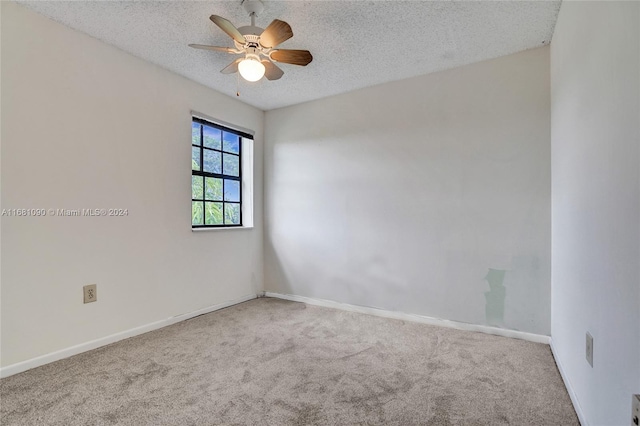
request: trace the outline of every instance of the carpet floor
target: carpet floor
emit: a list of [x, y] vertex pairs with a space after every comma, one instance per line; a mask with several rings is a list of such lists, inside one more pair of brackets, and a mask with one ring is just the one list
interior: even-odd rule
[[334, 425], [580, 425], [547, 345], [347, 312], [274, 299], [261, 298], [195, 318], [0, 380], [0, 424], [5, 425]]

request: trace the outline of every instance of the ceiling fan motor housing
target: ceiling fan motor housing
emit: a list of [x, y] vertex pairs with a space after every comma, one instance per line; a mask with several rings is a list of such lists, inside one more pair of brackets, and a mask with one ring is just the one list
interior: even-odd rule
[[244, 26], [237, 29], [244, 37], [247, 42], [253, 42], [257, 43], [261, 34], [265, 29], [255, 26]]
[[[235, 41], [234, 42], [237, 49], [240, 50], [258, 55], [263, 54], [266, 56], [268, 52], [263, 52], [264, 48], [259, 44], [259, 34], [262, 34], [263, 29], [254, 26], [245, 27], [239, 28], [239, 30], [246, 40], [246, 44], [242, 44]], [[258, 35], [244, 32], [245, 29], [255, 30]]]

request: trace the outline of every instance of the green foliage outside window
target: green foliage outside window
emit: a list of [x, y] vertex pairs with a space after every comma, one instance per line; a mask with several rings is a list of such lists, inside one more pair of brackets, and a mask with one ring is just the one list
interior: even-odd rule
[[194, 119], [192, 123], [192, 226], [196, 227], [209, 226], [226, 226], [241, 225], [241, 140], [240, 136], [230, 131], [217, 127], [199, 119]]

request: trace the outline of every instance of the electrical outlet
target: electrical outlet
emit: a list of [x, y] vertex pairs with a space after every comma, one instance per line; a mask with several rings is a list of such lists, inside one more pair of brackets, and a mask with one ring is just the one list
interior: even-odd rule
[[587, 332], [586, 335], [586, 358], [589, 364], [593, 367], [593, 338], [589, 332]]
[[97, 285], [95, 284], [90, 284], [92, 285], [87, 285], [83, 287], [84, 301], [85, 304], [97, 301]]
[[640, 421], [640, 394], [634, 394], [632, 400], [633, 400], [632, 405], [632, 421], [631, 425], [634, 426], [632, 425], [638, 426]]

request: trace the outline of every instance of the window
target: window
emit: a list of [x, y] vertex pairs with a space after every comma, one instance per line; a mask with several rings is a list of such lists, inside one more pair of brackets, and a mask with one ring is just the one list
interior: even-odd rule
[[243, 226], [243, 212], [242, 139], [251, 136], [235, 130], [194, 117], [192, 121], [192, 228], [221, 227], [238, 227]]

